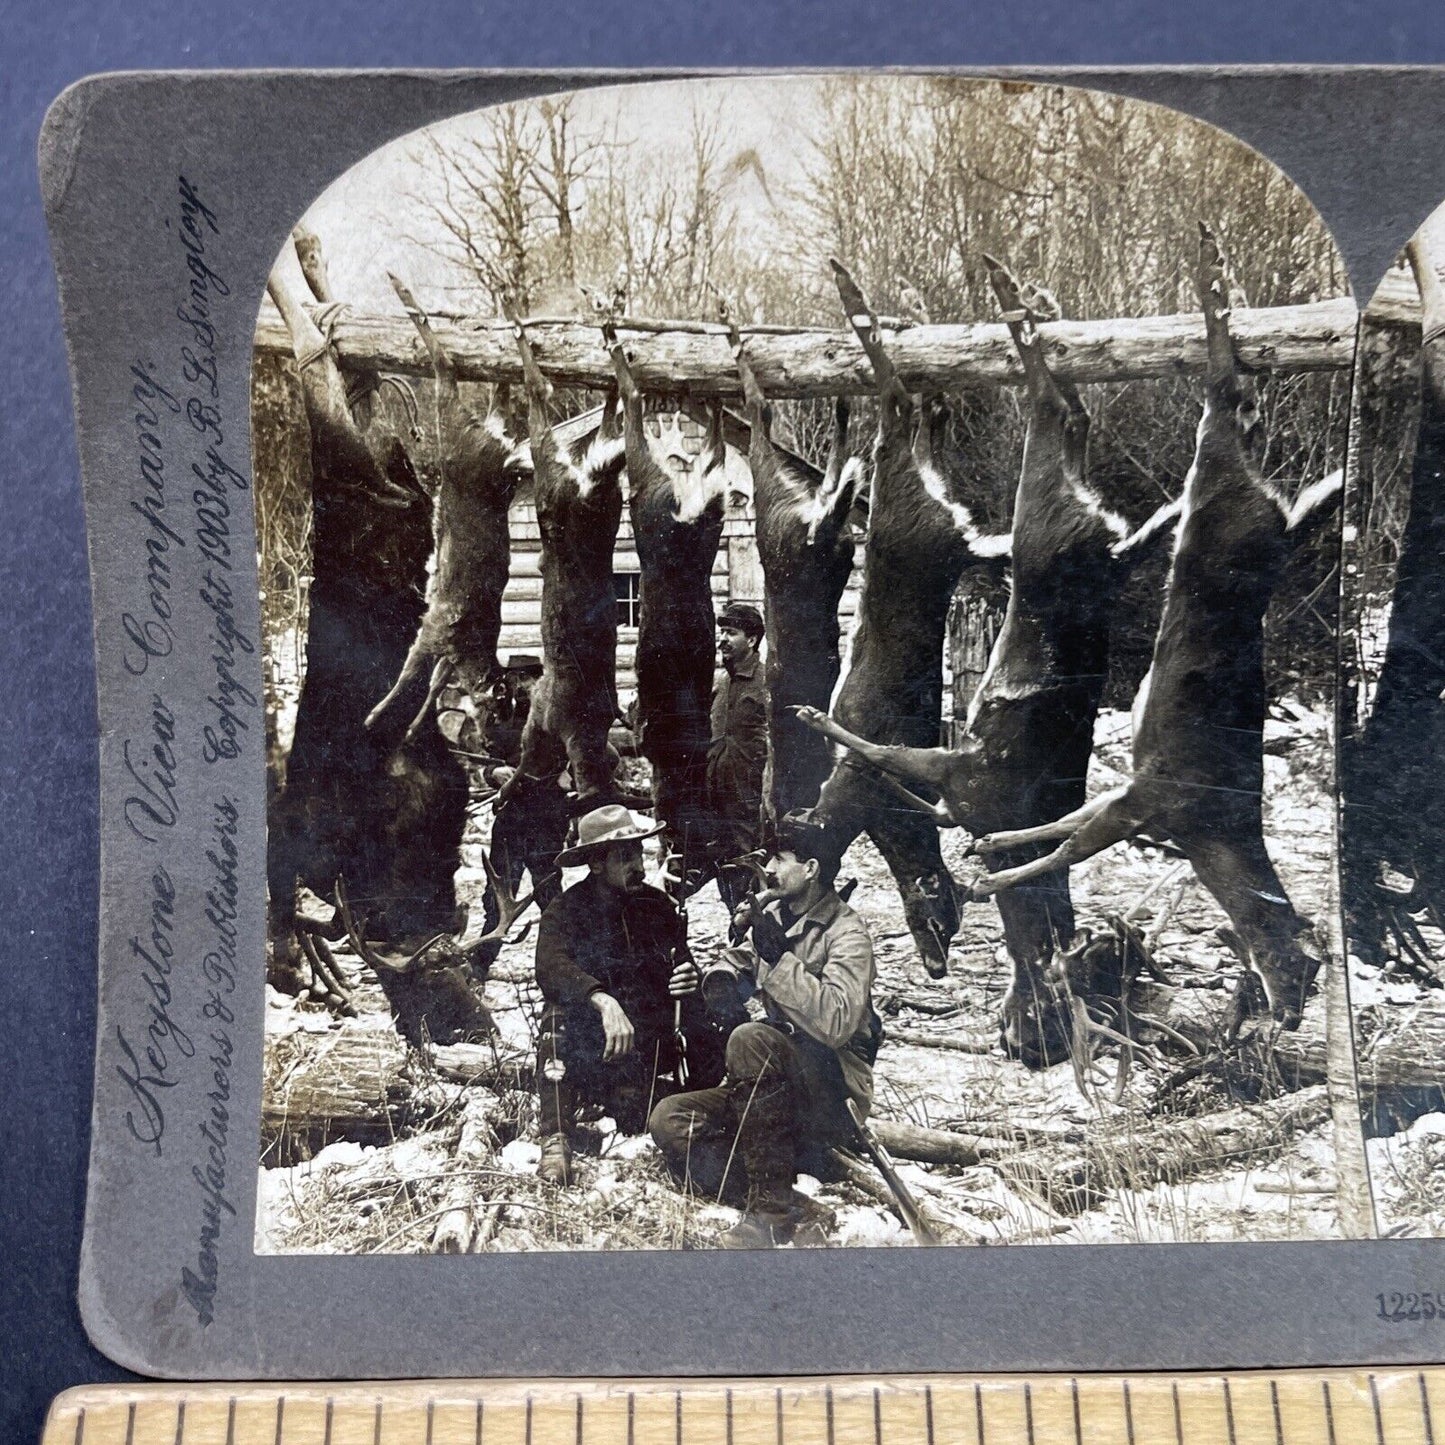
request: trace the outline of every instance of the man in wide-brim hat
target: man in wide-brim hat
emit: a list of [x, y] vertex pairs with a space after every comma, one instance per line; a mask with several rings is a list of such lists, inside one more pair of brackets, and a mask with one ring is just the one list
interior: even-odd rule
[[661, 832], [661, 826], [617, 804], [594, 809], [579, 820], [576, 843], [557, 855], [559, 868], [585, 865], [589, 873], [554, 900], [544, 912], [537, 935], [536, 976], [546, 1004], [539, 1043], [537, 1071], [542, 1149], [538, 1175], [557, 1184], [571, 1183], [571, 1143], [580, 1104], [593, 1103], [612, 1116], [623, 1133], [642, 1133], [652, 1104], [677, 1088], [678, 1050], [674, 1027], [679, 1006], [690, 1080], [715, 1082], [721, 1077], [724, 1040], [710, 1022], [699, 992], [699, 974], [688, 947], [683, 919], [667, 895], [645, 882], [643, 841]]

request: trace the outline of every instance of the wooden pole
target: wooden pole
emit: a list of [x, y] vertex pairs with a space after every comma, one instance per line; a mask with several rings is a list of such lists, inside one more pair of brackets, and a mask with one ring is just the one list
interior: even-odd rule
[[[1086, 384], [1164, 378], [1203, 371], [1206, 345], [1202, 316], [1190, 314], [1047, 324], [1040, 328], [1051, 368], [1060, 378]], [[1230, 322], [1237, 353], [1245, 368], [1284, 373], [1347, 370], [1352, 363], [1358, 311], [1350, 298], [1287, 307], [1237, 311]], [[904, 384], [913, 389], [955, 390], [972, 384], [1022, 384], [1021, 370], [1005, 325], [916, 325], [883, 335]], [[747, 355], [766, 394], [777, 399], [873, 393], [872, 370], [854, 336], [842, 331], [747, 332]], [[722, 328], [694, 322], [638, 322], [618, 326], [637, 380], [643, 390], [728, 397], [739, 395], [737, 375]], [[341, 367], [430, 376], [431, 364], [407, 318], [347, 311], [334, 320], [331, 333]], [[559, 385], [603, 389], [614, 376], [597, 326], [551, 318], [526, 325], [542, 372]], [[464, 380], [519, 383], [523, 376], [515, 338], [505, 324], [490, 319], [460, 322], [437, 319], [433, 326]], [[289, 339], [269, 305], [259, 317], [254, 343], [258, 354], [290, 353]]]

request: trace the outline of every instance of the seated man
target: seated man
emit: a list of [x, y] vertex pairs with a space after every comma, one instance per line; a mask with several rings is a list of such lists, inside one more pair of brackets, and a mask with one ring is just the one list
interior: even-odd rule
[[595, 809], [579, 819], [577, 844], [556, 856], [559, 869], [586, 863], [589, 875], [554, 899], [544, 911], [537, 935], [535, 972], [545, 1002], [537, 1064], [542, 1151], [538, 1174], [552, 1183], [570, 1183], [570, 1135], [580, 1102], [602, 1105], [625, 1133], [641, 1133], [650, 1107], [670, 1086], [663, 1077], [678, 1070], [677, 1031], [684, 1037], [689, 1076], [709, 1084], [722, 1076], [722, 1037], [709, 1022], [698, 991], [699, 974], [688, 949], [684, 922], [667, 895], [645, 883], [642, 842], [661, 830], [616, 804]]
[[823, 830], [792, 813], [778, 827], [776, 851], [768, 866], [768, 892], [744, 901], [737, 913], [752, 926], [751, 950], [735, 950], [731, 956], [749, 971], [768, 1018], [736, 1026], [726, 1043], [726, 1079], [720, 1087], [673, 1095], [654, 1107], [649, 1127], [672, 1172], [682, 1183], [711, 1196], [744, 1202], [744, 1218], [719, 1241], [727, 1248], [765, 1248], [790, 1241], [800, 1219], [791, 1188], [798, 1171], [824, 1172], [829, 1146], [852, 1147], [857, 1135], [846, 1105], [850, 1099], [865, 1117], [872, 1101], [872, 1068], [882, 1030], [869, 998], [875, 971], [871, 942], [863, 921], [839, 898], [833, 887], [840, 859]]

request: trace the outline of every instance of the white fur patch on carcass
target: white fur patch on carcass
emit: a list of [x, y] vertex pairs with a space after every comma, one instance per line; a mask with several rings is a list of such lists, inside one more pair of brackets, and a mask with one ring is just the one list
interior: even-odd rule
[[1085, 509], [1087, 513], [1100, 519], [1114, 536], [1116, 541], [1124, 539], [1128, 532], [1128, 527], [1124, 519], [1103, 504], [1100, 498], [1086, 485], [1073, 480], [1070, 484], [1070, 493]]
[[577, 488], [580, 497], [586, 498], [598, 483], [616, 464], [625, 454], [625, 440], [621, 437], [604, 437], [599, 433], [592, 439], [579, 463], [569, 466], [568, 470]]
[[721, 496], [726, 484], [725, 468], [718, 466], [700, 473], [695, 469], [681, 478], [674, 476], [672, 480], [676, 502], [674, 516], [679, 523], [686, 524], [696, 521], [714, 499]]
[[819, 486], [804, 510], [803, 515], [807, 529], [807, 543], [811, 546], [816, 544], [818, 528], [827, 517], [831, 515], [840, 496], [850, 491], [856, 492], [863, 479], [864, 470], [861, 458], [855, 456], [847, 459], [833, 484], [828, 486], [826, 476], [823, 484]]
[[970, 510], [949, 498], [944, 480], [940, 473], [930, 465], [919, 463], [917, 469], [926, 492], [934, 501], [948, 512], [958, 530], [971, 541], [978, 535]]

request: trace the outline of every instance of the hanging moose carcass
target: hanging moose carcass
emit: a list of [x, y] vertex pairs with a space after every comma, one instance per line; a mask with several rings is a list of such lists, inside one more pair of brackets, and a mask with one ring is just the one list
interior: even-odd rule
[[1062, 839], [1045, 857], [985, 875], [974, 887], [979, 896], [1014, 888], [1077, 863], [1122, 840], [1141, 837], [1171, 842], [1185, 853], [1199, 878], [1230, 919], [1234, 943], [1247, 969], [1237, 996], [1240, 1017], [1264, 1007], [1286, 1029], [1296, 1028], [1323, 956], [1314, 929], [1291, 905], [1264, 844], [1262, 815], [1263, 731], [1265, 718], [1264, 615], [1287, 555], [1304, 528], [1339, 497], [1340, 473], [1304, 489], [1292, 504], [1262, 479], [1257, 460], [1263, 441], [1253, 384], [1239, 370], [1230, 335], [1230, 306], [1222, 256], [1210, 230], [1201, 223], [1197, 280], [1208, 338], [1205, 406], [1183, 500], [1183, 513], [1152, 663], [1135, 703], [1132, 781], [1045, 825], [999, 832], [976, 839], [974, 848], [987, 858]]
[[[1107, 673], [1110, 625], [1119, 593], [1138, 559], [1170, 532], [1178, 504], [1165, 505], [1134, 533], [1088, 483], [1088, 416], [1074, 384], [1052, 375], [1036, 324], [1058, 316], [1052, 297], [1035, 286], [1024, 290], [1001, 262], [984, 258], [1024, 373], [1029, 402], [1028, 424], [1012, 522], [1010, 591], [1006, 615], [956, 747], [881, 745], [812, 710], [799, 716], [849, 749], [854, 758], [880, 770], [904, 804], [935, 826], [961, 826], [978, 835], [1013, 819], [1047, 819], [1082, 801], [1095, 721]], [[1074, 917], [1066, 870], [1038, 876], [1030, 888], [997, 899], [1014, 974], [1002, 1008], [1001, 1033], [1006, 1049], [1031, 1067], [1043, 1067], [1068, 1055], [1073, 1023], [1067, 1000], [1047, 981], [1052, 963], [1074, 936]]]
[[[306, 666], [283, 788], [275, 804], [267, 845], [273, 982], [291, 986], [302, 954], [337, 1003], [346, 992], [322, 928], [296, 914], [297, 883], [327, 899], [344, 879], [374, 938], [398, 945], [408, 963], [422, 941], [454, 927], [458, 917], [454, 881], [467, 797], [466, 777], [434, 727], [405, 737], [405, 724], [365, 728], [366, 712], [400, 670], [421, 617], [431, 533], [431, 506], [399, 441], [379, 436], [374, 452], [351, 410], [347, 389], [325, 337], [306, 308], [298, 255], [289, 242], [267, 286], [291, 337], [310, 435], [313, 527]], [[420, 695], [406, 699], [414, 712]]]

